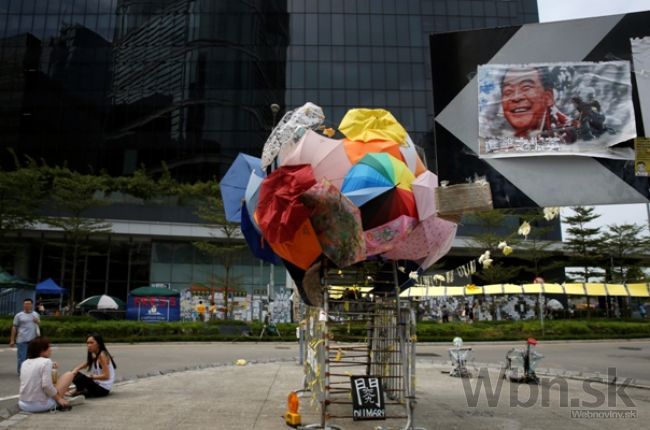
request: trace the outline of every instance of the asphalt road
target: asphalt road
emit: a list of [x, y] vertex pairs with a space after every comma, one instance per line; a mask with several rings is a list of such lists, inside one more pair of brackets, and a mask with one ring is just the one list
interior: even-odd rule
[[[608, 368], [615, 367], [618, 378], [632, 378], [650, 386], [650, 340], [610, 340], [588, 342], [566, 341], [540, 342], [537, 347], [538, 351], [545, 356], [539, 364], [539, 368], [560, 369], [576, 372], [594, 373], [598, 372], [607, 376]], [[463, 346], [471, 347], [476, 363], [491, 363], [496, 364], [505, 362], [505, 354], [512, 346], [525, 347], [525, 342], [518, 343], [467, 343]], [[430, 356], [433, 361], [449, 360], [448, 349], [452, 346], [450, 341], [449, 345], [433, 344], [417, 344], [417, 352], [419, 359], [426, 359]]]
[[[117, 374], [119, 378], [129, 379], [142, 375], [163, 370], [177, 370], [221, 363], [231, 363], [238, 359], [265, 361], [298, 357], [298, 343], [205, 343], [108, 344], [108, 348], [115, 358], [118, 367]], [[540, 368], [561, 369], [583, 372], [599, 372], [606, 375], [608, 367], [615, 367], [619, 378], [630, 377], [650, 385], [650, 340], [618, 340], [601, 342], [541, 342], [537, 348], [545, 357], [540, 364]], [[19, 383], [15, 370], [16, 362], [15, 350], [4, 345], [0, 347], [0, 400], [17, 395]], [[465, 344], [473, 348], [473, 354], [476, 362], [498, 364], [503, 362], [506, 351], [513, 346], [524, 346], [520, 343], [493, 343]], [[59, 363], [61, 371], [68, 370], [85, 360], [85, 343], [72, 345], [54, 345], [52, 359]], [[429, 362], [447, 361], [450, 344], [417, 344], [418, 361]]]

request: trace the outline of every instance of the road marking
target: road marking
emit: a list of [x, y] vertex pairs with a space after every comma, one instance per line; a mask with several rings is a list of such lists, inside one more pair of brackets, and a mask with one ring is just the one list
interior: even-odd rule
[[16, 395], [5, 397], [0, 398], [0, 402], [7, 400], [17, 399], [19, 396], [17, 393]]

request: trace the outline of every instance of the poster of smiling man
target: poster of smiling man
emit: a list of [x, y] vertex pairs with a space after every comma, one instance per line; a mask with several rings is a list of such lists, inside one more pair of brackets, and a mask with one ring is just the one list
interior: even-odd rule
[[479, 158], [561, 155], [575, 155], [621, 159], [634, 159], [634, 152], [630, 145], [618, 145], [637, 137], [633, 105], [629, 61], [612, 61], [595, 63], [590, 62], [513, 65], [484, 65], [478, 67], [479, 109]]

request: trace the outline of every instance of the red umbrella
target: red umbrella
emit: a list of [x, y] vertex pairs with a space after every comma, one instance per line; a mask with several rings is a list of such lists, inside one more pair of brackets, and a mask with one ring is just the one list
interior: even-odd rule
[[304, 205], [299, 198], [301, 194], [310, 188], [316, 183], [311, 165], [296, 165], [294, 166], [283, 166], [275, 170], [262, 182], [256, 214], [256, 218], [264, 238], [271, 243], [278, 243], [292, 240], [299, 229], [310, 216], [311, 210]]

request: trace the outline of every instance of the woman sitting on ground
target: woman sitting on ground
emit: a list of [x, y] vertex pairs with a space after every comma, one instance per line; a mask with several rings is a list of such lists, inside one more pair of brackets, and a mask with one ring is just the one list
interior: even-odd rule
[[[102, 336], [97, 333], [93, 333], [87, 339], [87, 360], [73, 369], [71, 373], [73, 377], [72, 381], [76, 387], [74, 395], [83, 395], [86, 397], [103, 397], [109, 394], [114, 382], [116, 365], [114, 359], [108, 351], [106, 347]], [[90, 372], [90, 375], [86, 375], [80, 372], [84, 368]]]
[[20, 376], [19, 407], [22, 411], [31, 412], [42, 412], [54, 409], [69, 410], [72, 404], [80, 403], [84, 398], [66, 399], [64, 395], [72, 380], [72, 374], [59, 378], [55, 385], [52, 378], [53, 370], [56, 366], [50, 358], [52, 351], [49, 340], [45, 337], [40, 336], [35, 338], [28, 344], [27, 359], [22, 364]]

